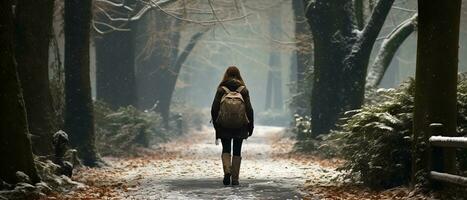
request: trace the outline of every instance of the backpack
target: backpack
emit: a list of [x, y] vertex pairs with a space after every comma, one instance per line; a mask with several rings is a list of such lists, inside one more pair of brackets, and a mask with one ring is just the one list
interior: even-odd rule
[[222, 89], [226, 92], [222, 98], [220, 103], [220, 107], [218, 117], [215, 122], [225, 128], [241, 128], [249, 123], [246, 113], [246, 108], [245, 103], [242, 96], [240, 92], [246, 87], [244, 86], [240, 86], [235, 91], [231, 91], [226, 87], [222, 85]]

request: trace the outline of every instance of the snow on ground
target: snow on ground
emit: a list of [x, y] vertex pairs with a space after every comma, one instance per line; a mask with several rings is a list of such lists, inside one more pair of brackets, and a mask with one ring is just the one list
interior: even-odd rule
[[293, 146], [293, 140], [283, 137], [284, 128], [267, 126], [257, 126], [254, 135], [244, 142], [242, 154], [242, 163], [240, 175], [240, 186], [234, 187], [230, 186], [226, 187], [222, 185], [221, 145], [215, 145], [214, 134], [212, 128], [207, 127], [165, 144], [161, 145], [152, 153], [146, 156], [128, 159], [116, 158], [105, 158], [111, 167], [96, 169], [83, 169], [77, 172], [76, 180], [84, 182], [89, 186], [84, 189], [72, 192], [57, 198], [61, 198], [132, 199], [304, 199], [318, 199], [308, 195], [301, 189], [305, 183], [325, 184], [338, 175], [333, 166], [308, 160], [299, 159], [288, 156]]

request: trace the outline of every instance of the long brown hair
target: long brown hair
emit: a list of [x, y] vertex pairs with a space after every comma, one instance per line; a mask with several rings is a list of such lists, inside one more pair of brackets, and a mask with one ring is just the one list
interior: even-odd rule
[[226, 70], [224, 74], [223, 78], [219, 86], [223, 83], [228, 80], [234, 79], [240, 82], [241, 85], [245, 86], [245, 84], [241, 76], [240, 71], [236, 66], [229, 66]]

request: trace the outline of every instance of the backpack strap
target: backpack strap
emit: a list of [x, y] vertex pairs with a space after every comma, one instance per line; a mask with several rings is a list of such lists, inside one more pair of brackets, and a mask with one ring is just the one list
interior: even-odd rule
[[223, 86], [220, 87], [227, 93], [230, 93], [231, 92], [227, 87]]
[[236, 92], [241, 93], [241, 92], [245, 87], [246, 86], [241, 86], [237, 88], [236, 91]]

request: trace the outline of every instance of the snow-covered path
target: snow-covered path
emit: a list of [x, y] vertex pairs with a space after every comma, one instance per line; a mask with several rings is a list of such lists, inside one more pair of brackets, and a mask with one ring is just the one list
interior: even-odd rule
[[240, 186], [222, 186], [221, 145], [214, 145], [214, 134], [212, 129], [208, 128], [189, 134], [184, 137], [162, 145], [160, 149], [150, 155], [132, 159], [126, 159], [106, 158], [112, 167], [100, 169], [87, 169], [77, 173], [84, 174], [77, 178], [91, 186], [78, 191], [66, 195], [70, 197], [82, 197], [91, 195], [99, 199], [302, 199], [305, 195], [301, 193], [299, 188], [303, 186], [306, 180], [317, 173], [321, 176], [333, 176], [334, 170], [323, 167], [317, 164], [300, 162], [293, 159], [288, 159], [286, 155], [291, 149], [293, 141], [282, 137], [283, 128], [278, 127], [260, 126], [255, 128], [255, 134], [244, 143], [242, 154], [242, 164], [240, 174]]

